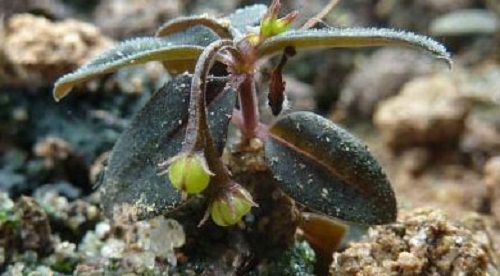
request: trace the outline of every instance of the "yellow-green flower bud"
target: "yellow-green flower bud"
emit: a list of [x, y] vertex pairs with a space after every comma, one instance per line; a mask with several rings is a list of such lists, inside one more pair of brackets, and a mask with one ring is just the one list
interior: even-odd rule
[[174, 188], [181, 190], [190, 194], [196, 194], [200, 193], [206, 189], [210, 180], [210, 172], [208, 169], [204, 159], [198, 155], [189, 155], [185, 154], [174, 158], [168, 169], [168, 173], [169, 179]]
[[285, 17], [278, 19], [278, 15], [281, 8], [279, 1], [275, 0], [270, 6], [267, 13], [262, 20], [260, 26], [260, 33], [261, 37], [266, 38], [274, 36], [283, 33], [289, 29], [292, 23], [296, 18], [298, 14], [296, 11], [289, 13]]
[[251, 197], [247, 191], [240, 187], [236, 193], [232, 193], [229, 199], [221, 198], [215, 200], [211, 205], [210, 210], [210, 214], [212, 219], [217, 225], [222, 226], [230, 226], [235, 224], [241, 221], [242, 217], [249, 213], [251, 209], [255, 204], [251, 199]]
[[264, 19], [261, 23], [260, 28], [260, 32], [261, 36], [266, 37], [270, 37], [274, 35], [274, 24], [276, 23], [276, 19]]

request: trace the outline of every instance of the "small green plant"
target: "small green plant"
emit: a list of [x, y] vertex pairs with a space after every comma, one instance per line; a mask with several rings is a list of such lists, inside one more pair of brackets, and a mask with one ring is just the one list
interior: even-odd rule
[[[161, 61], [174, 78], [165, 86], [153, 95], [115, 145], [103, 181], [103, 203], [106, 213], [111, 214], [116, 206], [126, 203], [137, 207], [140, 217], [147, 217], [171, 211], [182, 203], [201, 194], [208, 200], [208, 212], [217, 225], [228, 226], [237, 223], [257, 205], [248, 191], [232, 180], [230, 172], [221, 158], [230, 120], [242, 131], [242, 146], [256, 141], [262, 142], [267, 164], [280, 188], [295, 200], [316, 211], [348, 221], [367, 225], [388, 223], [395, 219], [397, 211], [394, 192], [379, 164], [362, 143], [346, 131], [324, 118], [309, 112], [295, 112], [280, 116], [284, 99], [285, 85], [282, 79], [282, 70], [288, 59], [301, 50], [341, 47], [357, 47], [390, 45], [409, 46], [422, 49], [450, 63], [450, 56], [442, 45], [424, 36], [388, 29], [364, 28], [311, 28], [321, 18], [313, 18], [296, 30], [291, 27], [298, 15], [295, 11], [279, 19], [280, 0], [274, 0], [270, 6], [256, 5], [241, 9], [225, 18], [214, 18], [206, 15], [185, 17], [172, 20], [159, 28], [155, 37], [132, 39], [121, 43], [72, 73], [62, 77], [55, 83], [54, 96], [57, 101], [64, 97], [74, 86], [103, 74], [113, 72], [123, 67], [153, 61]], [[260, 121], [255, 76], [263, 61], [280, 54], [282, 59], [271, 74], [268, 97], [270, 107], [274, 115], [279, 116], [272, 125], [265, 125]], [[210, 72], [214, 64], [224, 65], [225, 73], [216, 76]], [[322, 17], [335, 4], [333, 0], [318, 17]]]

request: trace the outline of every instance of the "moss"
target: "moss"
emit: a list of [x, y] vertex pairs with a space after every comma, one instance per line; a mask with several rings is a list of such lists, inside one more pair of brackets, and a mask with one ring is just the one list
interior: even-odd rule
[[268, 270], [268, 275], [314, 275], [314, 266], [316, 259], [316, 257], [313, 250], [310, 246], [306, 241], [296, 241], [293, 247], [286, 251], [274, 262], [270, 263]]

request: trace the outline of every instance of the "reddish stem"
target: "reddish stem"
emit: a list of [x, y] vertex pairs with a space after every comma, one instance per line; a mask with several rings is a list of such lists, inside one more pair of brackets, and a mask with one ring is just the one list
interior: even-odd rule
[[258, 126], [259, 122], [259, 115], [257, 95], [256, 90], [254, 78], [254, 74], [246, 74], [242, 82], [239, 87], [239, 98], [240, 108], [242, 113], [243, 119], [243, 132], [244, 138], [248, 140], [256, 137], [256, 130]]
[[[241, 111], [237, 109], [234, 109], [232, 115], [231, 122], [241, 131], [243, 131], [243, 117]], [[259, 123], [256, 129], [255, 136], [261, 140], [265, 140], [269, 135], [268, 127], [265, 124]]]

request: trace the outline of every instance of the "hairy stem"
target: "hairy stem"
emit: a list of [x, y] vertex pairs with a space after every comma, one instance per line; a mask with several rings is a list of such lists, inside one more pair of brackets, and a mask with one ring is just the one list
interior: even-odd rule
[[[236, 127], [242, 131], [243, 129], [243, 117], [241, 111], [242, 110], [234, 109], [232, 114], [231, 121]], [[269, 135], [268, 127], [264, 124], [259, 122], [258, 126], [257, 126], [255, 134], [256, 138], [258, 138], [262, 140], [265, 140]]]
[[244, 78], [239, 87], [239, 98], [240, 108], [242, 113], [243, 119], [243, 132], [244, 138], [248, 140], [252, 138], [256, 137], [256, 131], [259, 121], [259, 117], [258, 102], [255, 84], [254, 78], [254, 74], [245, 74]]
[[189, 117], [186, 131], [186, 135], [184, 147], [184, 151], [200, 151], [204, 153], [210, 171], [216, 175], [212, 176], [219, 186], [229, 182], [229, 177], [222, 161], [217, 152], [209, 127], [207, 118], [205, 93], [207, 84], [207, 77], [210, 69], [215, 59], [217, 53], [234, 44], [231, 40], [218, 40], [207, 46], [198, 59], [192, 79]]
[[207, 76], [216, 55], [221, 49], [232, 45], [232, 40], [218, 40], [207, 46], [198, 59], [192, 79], [189, 113], [189, 117], [186, 131], [185, 146], [190, 150], [200, 150], [206, 146], [206, 139], [212, 140], [208, 125], [205, 94], [207, 83]]

